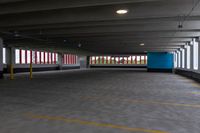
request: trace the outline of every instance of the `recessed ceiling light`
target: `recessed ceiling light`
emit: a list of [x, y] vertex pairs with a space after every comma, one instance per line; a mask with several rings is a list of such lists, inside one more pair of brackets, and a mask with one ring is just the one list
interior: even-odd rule
[[116, 13], [121, 15], [129, 13], [128, 12], [128, 10], [126, 9], [120, 9], [116, 11]]
[[140, 46], [144, 46], [146, 44], [142, 43], [141, 42]]
[[83, 46], [82, 45], [80, 42], [78, 45], [79, 48]]

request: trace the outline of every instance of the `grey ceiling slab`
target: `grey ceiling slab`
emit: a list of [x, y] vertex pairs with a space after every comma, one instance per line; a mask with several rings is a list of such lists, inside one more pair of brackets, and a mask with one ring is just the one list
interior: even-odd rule
[[[45, 49], [45, 47], [49, 49], [69, 52], [69, 49], [76, 51], [88, 51], [83, 53], [110, 54], [124, 54], [145, 53], [145, 51], [161, 51], [170, 52], [178, 49], [194, 38], [200, 37], [200, 5], [198, 5], [192, 10], [194, 6], [194, 0], [100, 0], [49, 0], [0, 0], [0, 36], [3, 37], [5, 45], [10, 46]], [[115, 14], [116, 10], [123, 8], [129, 10], [128, 14], [124, 15]], [[182, 24], [183, 28], [178, 28], [178, 24]], [[141, 47], [139, 43], [143, 43], [146, 45]], [[78, 47], [79, 43], [83, 44], [81, 48]]]

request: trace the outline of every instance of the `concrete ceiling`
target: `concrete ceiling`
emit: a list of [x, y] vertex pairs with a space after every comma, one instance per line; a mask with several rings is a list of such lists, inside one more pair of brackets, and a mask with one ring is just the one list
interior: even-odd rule
[[[0, 0], [0, 34], [4, 39], [5, 44], [9, 45], [25, 47], [33, 47], [37, 48], [44, 47], [64, 50], [69, 48], [77, 50], [81, 49], [92, 53], [103, 54], [126, 54], [143, 53], [147, 51], [162, 51], [169, 52], [174, 51], [184, 45], [193, 38], [200, 36], [200, 9], [199, 0]], [[119, 9], [127, 9], [130, 11], [125, 15], [119, 15], [114, 12]], [[178, 28], [179, 23], [183, 23], [183, 28]], [[145, 44], [144, 46], [140, 46], [141, 42]]]

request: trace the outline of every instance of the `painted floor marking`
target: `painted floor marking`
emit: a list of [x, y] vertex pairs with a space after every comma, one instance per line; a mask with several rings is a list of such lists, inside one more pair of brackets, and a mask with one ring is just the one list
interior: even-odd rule
[[200, 88], [200, 85], [197, 83], [192, 83], [192, 86], [195, 87]]
[[131, 132], [135, 132], [139, 133], [137, 132], [146, 133], [170, 133], [168, 132], [159, 130], [155, 130], [140, 128], [133, 128], [121, 125], [117, 125], [106, 123], [101, 123], [92, 121], [88, 121], [79, 119], [75, 119], [62, 117], [51, 116], [43, 115], [36, 115], [29, 113], [25, 115], [28, 116], [26, 117], [33, 119], [47, 120], [52, 121], [62, 121], [66, 123], [71, 123], [83, 125], [90, 126], [100, 127], [105, 128], [109, 128], [118, 129]]
[[182, 79], [184, 80], [179, 80], [179, 81], [187, 83], [190, 83], [193, 87], [197, 87], [200, 88], [200, 84], [193, 80], [189, 79]]
[[[187, 107], [196, 108], [200, 108], [200, 104], [190, 104], [174, 103], [166, 102], [154, 101], [138, 100], [123, 99], [120, 101], [123, 101], [131, 103], [146, 104], [162, 105], [174, 106], [179, 107]], [[109, 101], [113, 100], [118, 101], [118, 100], [113, 99], [115, 98], [109, 98], [101, 97], [103, 98], [97, 97], [86, 97], [83, 99], [91, 100], [95, 100], [102, 101], [100, 100]]]
[[191, 94], [198, 95], [200, 95], [200, 92], [191, 92]]

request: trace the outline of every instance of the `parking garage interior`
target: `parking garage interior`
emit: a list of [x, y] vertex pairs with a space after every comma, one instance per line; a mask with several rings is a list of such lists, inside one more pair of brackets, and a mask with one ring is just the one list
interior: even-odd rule
[[67, 0], [0, 0], [0, 133], [94, 133], [200, 133], [200, 127], [200, 55], [200, 0], [86, 0], [75, 0], [71, 1]]

